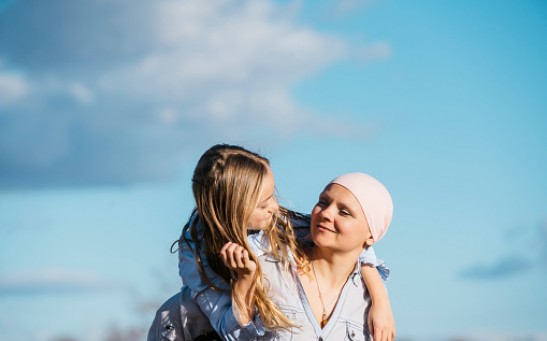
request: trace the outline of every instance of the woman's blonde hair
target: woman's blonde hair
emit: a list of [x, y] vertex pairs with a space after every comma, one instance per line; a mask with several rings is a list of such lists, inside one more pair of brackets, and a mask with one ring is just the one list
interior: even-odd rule
[[[249, 220], [260, 199], [262, 181], [269, 170], [269, 160], [239, 146], [220, 144], [212, 147], [203, 154], [195, 169], [192, 180], [192, 187], [199, 219], [195, 219], [191, 229], [191, 235], [195, 245], [198, 268], [202, 277], [211, 288], [219, 290], [207, 277], [204, 271], [200, 254], [204, 253], [212, 269], [228, 283], [236, 278], [236, 273], [224, 266], [219, 256], [221, 248], [229, 241], [243, 246], [248, 252], [250, 257], [257, 265], [255, 276], [255, 303], [264, 326], [273, 329], [286, 329], [297, 326], [285, 316], [273, 301], [269, 298], [260, 263], [250, 248], [247, 241], [247, 229]], [[297, 262], [303, 259], [297, 247], [289, 216], [290, 212], [280, 206], [278, 212], [272, 216], [272, 222], [265, 232], [272, 248], [268, 252], [288, 267], [289, 251], [293, 253]], [[198, 239], [196, 223], [202, 224], [203, 235], [202, 244]], [[205, 250], [200, 250], [203, 244]]]

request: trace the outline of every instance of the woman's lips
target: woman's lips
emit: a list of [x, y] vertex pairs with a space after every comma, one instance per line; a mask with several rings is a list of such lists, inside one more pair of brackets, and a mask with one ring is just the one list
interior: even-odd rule
[[327, 231], [333, 233], [337, 232], [333, 229], [320, 224], [317, 224], [316, 227], [319, 230]]

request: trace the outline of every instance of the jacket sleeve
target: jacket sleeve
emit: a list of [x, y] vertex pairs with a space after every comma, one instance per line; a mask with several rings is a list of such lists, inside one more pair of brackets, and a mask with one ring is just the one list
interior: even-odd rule
[[362, 250], [359, 256], [359, 262], [364, 265], [369, 265], [376, 268], [380, 275], [382, 280], [386, 281], [389, 277], [390, 273], [390, 269], [386, 266], [383, 260], [377, 258], [374, 250], [372, 246]]
[[163, 303], [161, 307], [157, 311], [154, 319], [148, 331], [147, 341], [183, 341], [188, 340], [183, 331], [180, 305], [180, 292]]
[[[235, 317], [233, 308], [230, 287], [225, 281], [212, 270], [207, 261], [206, 257], [202, 254], [201, 258], [203, 267], [208, 279], [216, 286], [223, 290], [217, 290], [210, 287], [201, 277], [199, 273], [195, 256], [195, 248], [189, 234], [181, 236], [181, 240], [178, 253], [179, 259], [179, 273], [184, 285], [188, 286], [191, 292], [192, 297], [209, 320], [212, 326], [223, 340], [252, 340], [265, 334], [259, 315], [255, 314], [253, 321], [241, 326]], [[201, 233], [198, 233], [198, 237], [201, 237]]]

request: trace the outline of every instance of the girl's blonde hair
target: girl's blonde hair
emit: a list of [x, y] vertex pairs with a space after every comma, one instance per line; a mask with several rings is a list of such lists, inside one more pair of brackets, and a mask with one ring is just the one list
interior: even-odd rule
[[[236, 273], [224, 266], [219, 256], [221, 248], [229, 241], [243, 246], [248, 252], [250, 257], [257, 265], [255, 276], [255, 303], [264, 326], [273, 329], [286, 329], [297, 326], [285, 316], [273, 301], [269, 298], [261, 267], [256, 256], [251, 250], [247, 241], [247, 228], [249, 220], [260, 199], [262, 180], [269, 170], [269, 160], [239, 146], [220, 144], [212, 147], [203, 154], [195, 169], [192, 180], [192, 188], [197, 208], [199, 219], [195, 219], [193, 225], [185, 228], [191, 228], [191, 235], [195, 245], [198, 268], [202, 277], [208, 285], [214, 289], [219, 290], [207, 277], [204, 271], [200, 254], [204, 253], [212, 269], [228, 283], [236, 279]], [[288, 266], [289, 252], [292, 252], [297, 263], [303, 259], [297, 247], [289, 216], [291, 212], [281, 207], [272, 218], [272, 224], [264, 231], [272, 247], [268, 251], [273, 257], [283, 262], [284, 266]], [[202, 243], [198, 239], [196, 223], [202, 224], [203, 236]], [[200, 250], [203, 244], [204, 250]]]

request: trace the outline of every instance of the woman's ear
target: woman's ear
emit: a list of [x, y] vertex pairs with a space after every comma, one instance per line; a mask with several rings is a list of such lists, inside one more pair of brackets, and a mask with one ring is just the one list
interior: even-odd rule
[[363, 248], [367, 248], [372, 245], [374, 244], [374, 240], [372, 236], [370, 236], [370, 237], [366, 239], [364, 243]]

